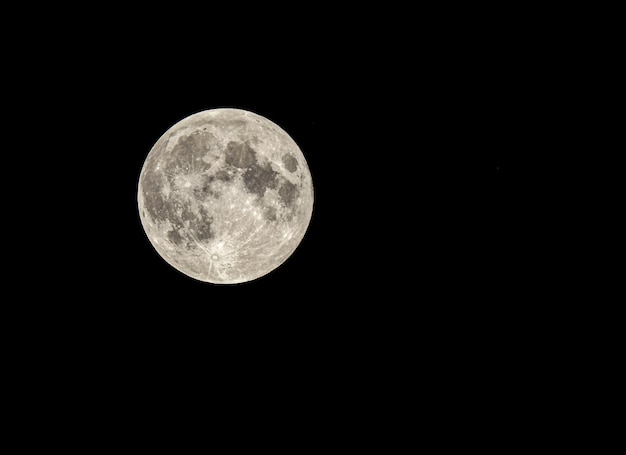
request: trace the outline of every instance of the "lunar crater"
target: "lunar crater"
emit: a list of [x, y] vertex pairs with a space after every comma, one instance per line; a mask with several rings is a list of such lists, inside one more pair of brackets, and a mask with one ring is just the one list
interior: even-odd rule
[[282, 157], [282, 161], [285, 167], [289, 172], [294, 173], [297, 169], [298, 166], [297, 161], [291, 154], [284, 154]]
[[248, 142], [239, 143], [232, 141], [228, 143], [225, 152], [225, 162], [238, 168], [246, 168], [253, 164], [256, 160], [256, 153], [250, 146]]
[[282, 183], [278, 193], [282, 201], [286, 206], [291, 207], [293, 203], [298, 196], [299, 192], [297, 186], [289, 181], [287, 180]]
[[276, 187], [278, 174], [269, 166], [262, 166], [254, 164], [254, 165], [249, 166], [243, 175], [243, 179], [246, 189], [252, 193], [262, 197], [267, 189]]

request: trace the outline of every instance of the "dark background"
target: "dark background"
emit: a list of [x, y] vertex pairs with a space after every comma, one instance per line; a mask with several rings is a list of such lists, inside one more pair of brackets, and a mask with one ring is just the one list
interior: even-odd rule
[[[87, 20], [36, 43], [27, 55], [48, 76], [29, 82], [36, 108], [50, 111], [52, 142], [68, 135], [58, 154], [44, 154], [40, 168], [51, 182], [36, 191], [58, 188], [63, 197], [45, 206], [60, 239], [43, 261], [50, 274], [49, 294], [68, 302], [68, 312], [86, 311], [95, 325], [122, 327], [125, 335], [145, 332], [145, 337], [161, 339], [161, 331], [183, 337], [204, 332], [204, 323], [225, 334], [231, 331], [251, 343], [268, 332], [280, 333], [286, 346], [291, 335], [327, 342], [316, 331], [366, 340], [377, 331], [392, 337], [412, 333], [414, 324], [467, 326], [467, 321], [481, 322], [502, 308], [502, 300], [518, 299], [514, 266], [517, 255], [524, 249], [524, 236], [519, 236], [519, 197], [520, 171], [539, 129], [542, 110], [535, 109], [536, 90], [546, 79], [528, 63], [542, 57], [511, 15], [500, 21], [470, 20], [460, 11], [421, 14], [414, 24], [397, 11], [362, 11], [355, 15], [320, 10], [268, 22], [213, 20], [205, 27], [194, 26], [188, 14], [168, 18], [166, 28], [157, 20], [124, 13], [108, 23]], [[277, 270], [254, 282], [233, 286], [217, 286], [190, 279], [162, 261], [146, 238], [137, 215], [136, 194], [141, 165], [156, 140], [173, 124], [192, 113], [217, 107], [236, 107], [257, 112], [283, 127], [301, 147], [311, 169], [315, 193], [314, 213], [307, 234], [294, 254]], [[72, 257], [70, 265], [57, 264], [62, 257]]]
[[[388, 297], [402, 301], [408, 285], [419, 293], [419, 285], [430, 296], [434, 278], [446, 293], [456, 286], [445, 281], [461, 279], [461, 266], [485, 267], [484, 258], [464, 256], [463, 249], [476, 249], [494, 227], [490, 222], [499, 210], [492, 192], [506, 166], [489, 153], [498, 145], [493, 134], [484, 138], [469, 115], [493, 115], [462, 105], [471, 101], [459, 99], [454, 87], [442, 87], [440, 81], [428, 80], [428, 75], [417, 78], [413, 88], [410, 79], [374, 82], [369, 78], [359, 76], [365, 69], [355, 65], [336, 68], [337, 76], [317, 86], [316, 77], [295, 65], [284, 79], [270, 65], [261, 76], [208, 75], [195, 81], [187, 76], [163, 79], [167, 96], [139, 87], [130, 89], [131, 100], [121, 100], [121, 112], [114, 114], [114, 132], [105, 143], [105, 153], [124, 156], [125, 166], [113, 165], [110, 171], [114, 177], [103, 192], [104, 204], [111, 203], [111, 230], [104, 230], [111, 239], [103, 253], [113, 268], [107, 273], [128, 292], [136, 291], [148, 301], [169, 306], [169, 294], [175, 300], [183, 293], [196, 304], [208, 300], [234, 299], [247, 307], [255, 301], [290, 306], [296, 301], [318, 300], [322, 305], [370, 305], [381, 288]], [[189, 280], [156, 256], [138, 222], [136, 207], [136, 184], [143, 160], [158, 137], [175, 122], [192, 113], [215, 107], [239, 107], [264, 115], [285, 129], [297, 141], [309, 164], [315, 185], [315, 209], [307, 235], [294, 255], [281, 267], [266, 277], [240, 286], [216, 286]]]
[[[28, 378], [51, 377], [40, 399], [54, 401], [58, 390], [89, 398], [84, 409], [105, 408], [122, 421], [172, 420], [164, 410], [201, 402], [193, 415], [206, 413], [211, 400], [226, 402], [222, 421], [244, 409], [256, 423], [275, 411], [287, 419], [309, 410], [342, 431], [356, 414], [379, 422], [381, 416], [400, 432], [409, 425], [395, 412], [406, 403], [435, 403], [432, 420], [445, 417], [449, 405], [464, 409], [468, 421], [490, 395], [494, 417], [533, 398], [533, 364], [548, 370], [558, 356], [543, 349], [556, 315], [541, 287], [553, 279], [550, 254], [537, 255], [548, 216], [558, 204], [545, 204], [539, 190], [544, 184], [537, 158], [556, 143], [543, 135], [558, 128], [554, 119], [561, 78], [553, 69], [563, 54], [560, 37], [549, 37], [552, 23], [544, 10], [527, 21], [519, 11], [505, 12], [451, 9], [437, 12], [363, 7], [345, 13], [315, 5], [272, 13], [265, 4], [262, 12], [224, 13], [171, 8], [158, 16], [100, 9], [44, 34], [17, 55], [35, 68], [25, 74], [14, 72], [26, 87], [22, 103], [29, 112], [45, 112], [35, 126], [29, 120], [17, 151], [37, 145], [37, 160], [31, 164], [43, 177], [28, 185], [38, 206], [38, 222], [24, 227], [29, 243], [47, 247], [25, 255], [21, 272], [38, 278], [21, 290], [15, 346], [32, 346], [24, 361], [38, 372]], [[314, 179], [315, 205], [309, 230], [297, 250], [281, 267], [254, 282], [231, 286], [212, 285], [188, 278], [164, 262], [151, 246], [141, 227], [136, 204], [137, 183], [143, 161], [157, 139], [173, 124], [192, 113], [217, 107], [237, 107], [261, 114], [284, 128], [301, 147]]]
[[[77, 102], [76, 114], [89, 128], [84, 129], [88, 171], [70, 194], [85, 226], [76, 249], [81, 270], [69, 270], [61, 287], [69, 296], [68, 312], [82, 314], [90, 322], [79, 326], [87, 332], [113, 331], [106, 338], [118, 349], [140, 350], [142, 355], [159, 357], [168, 345], [176, 346], [176, 355], [202, 355], [202, 349], [258, 359], [258, 348], [281, 364], [302, 368], [309, 354], [340, 367], [376, 356], [399, 360], [420, 340], [439, 347], [469, 339], [482, 344], [486, 332], [498, 338], [518, 322], [516, 304], [502, 305], [503, 300], [518, 299], [507, 285], [512, 281], [509, 254], [519, 249], [510, 231], [509, 191], [512, 157], [524, 147], [523, 123], [513, 117], [523, 99], [514, 61], [487, 36], [473, 44], [437, 29], [389, 28], [382, 31], [364, 23], [346, 30], [342, 24], [320, 28], [261, 30], [230, 40], [209, 41], [198, 38], [143, 37], [110, 48], [106, 40], [96, 59], [87, 58], [75, 80], [85, 89], [85, 100]], [[307, 234], [294, 254], [279, 269], [260, 279], [237, 286], [216, 286], [188, 278], [160, 259], [143, 232], [136, 208], [137, 182], [143, 161], [157, 138], [172, 125], [193, 112], [217, 107], [237, 107], [263, 114], [286, 130], [301, 147], [311, 169], [315, 190], [314, 212]]]

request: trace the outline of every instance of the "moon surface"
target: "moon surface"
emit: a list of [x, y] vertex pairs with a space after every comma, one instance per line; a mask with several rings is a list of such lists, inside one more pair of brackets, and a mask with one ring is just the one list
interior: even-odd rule
[[218, 284], [235, 284], [257, 279], [276, 269], [290, 257], [301, 242], [309, 226], [314, 203], [312, 177], [303, 153], [291, 137], [279, 126], [261, 115], [245, 110], [230, 108], [218, 108], [192, 114], [170, 127], [157, 141], [148, 154], [141, 170], [138, 186], [138, 207], [141, 223], [150, 242], [162, 258], [177, 270], [197, 280]]

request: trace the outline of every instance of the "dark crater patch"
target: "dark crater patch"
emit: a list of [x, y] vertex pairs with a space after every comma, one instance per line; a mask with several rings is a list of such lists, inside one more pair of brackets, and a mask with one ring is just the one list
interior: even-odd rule
[[299, 191], [296, 185], [288, 181], [284, 181], [278, 191], [279, 196], [284, 204], [290, 208], [299, 195]]
[[256, 160], [256, 152], [251, 148], [247, 142], [239, 143], [232, 141], [228, 143], [225, 153], [225, 159], [226, 163], [239, 168], [246, 168], [252, 165]]
[[201, 184], [193, 190], [195, 198], [199, 200], [206, 200], [208, 197], [219, 198], [221, 193], [217, 190], [213, 184], [215, 181], [226, 182], [230, 182], [235, 178], [225, 170], [220, 170], [212, 175], [203, 175]]
[[197, 186], [193, 188], [193, 194], [195, 199], [203, 201], [210, 197], [217, 198], [220, 196], [220, 192], [216, 190], [216, 186], [212, 184], [217, 180], [225, 181], [233, 179], [230, 175], [226, 174], [226, 176], [222, 176], [222, 178], [220, 178], [215, 175], [208, 176], [203, 174], [201, 177], [201, 183]]
[[157, 192], [161, 189], [163, 181], [160, 173], [151, 170], [144, 173], [142, 179], [141, 185], [146, 192]]
[[195, 219], [190, 222], [190, 228], [197, 239], [202, 241], [214, 238], [214, 233], [212, 227], [213, 221], [213, 217], [210, 216], [205, 209], [200, 209], [200, 217]]
[[217, 198], [220, 196], [220, 193], [214, 189], [211, 185], [207, 183], [198, 188], [194, 188], [194, 195], [196, 199], [201, 200], [205, 200], [210, 197]]
[[207, 170], [211, 167], [210, 163], [206, 163], [200, 159], [206, 152], [206, 138], [202, 138], [199, 133], [192, 133], [191, 135], [185, 136], [181, 136], [171, 152], [171, 159], [167, 161], [166, 169], [172, 174], [176, 174], [181, 170], [185, 172], [202, 172]]
[[167, 205], [161, 192], [161, 177], [152, 172], [149, 172], [144, 175], [142, 183], [145, 208], [154, 220], [162, 220], [167, 214]]
[[193, 157], [193, 153], [195, 146], [195, 140], [190, 136], [181, 136], [171, 152], [171, 160], [168, 160], [168, 167], [173, 168], [177, 167], [184, 170], [189, 170]]
[[164, 221], [176, 216], [175, 213], [175, 209], [170, 200], [166, 200], [160, 190], [160, 186], [144, 192], [144, 206], [153, 220], [158, 221]]
[[184, 240], [179, 231], [177, 230], [172, 230], [167, 232], [167, 236], [168, 240], [176, 245], [180, 245], [182, 244]]
[[214, 192], [211, 187], [210, 183], [206, 182], [208, 183], [204, 183], [200, 186], [193, 189], [193, 192], [195, 199], [200, 200], [204, 200], [208, 198], [209, 197], [214, 195]]
[[296, 159], [290, 154], [284, 154], [282, 157], [282, 161], [288, 171], [293, 173], [297, 170], [298, 164]]
[[164, 220], [167, 216], [169, 208], [162, 196], [159, 192], [150, 192], [144, 195], [144, 200], [145, 206], [151, 216], [155, 220]]
[[225, 170], [221, 169], [214, 174], [214, 178], [220, 181], [225, 182], [229, 182], [233, 180], [233, 176]]
[[267, 206], [263, 208], [263, 214], [264, 218], [268, 221], [276, 221], [277, 219], [277, 211], [275, 207]]
[[180, 214], [180, 219], [184, 221], [189, 221], [191, 222], [196, 219], [196, 215], [189, 204], [185, 204], [177, 202], [177, 207], [178, 211]]
[[209, 220], [198, 220], [190, 225], [191, 228], [194, 234], [197, 239], [202, 241], [210, 239], [214, 237], [214, 233], [212, 229], [212, 222]]
[[275, 188], [277, 183], [277, 177], [278, 173], [272, 170], [270, 166], [261, 166], [257, 164], [254, 164], [247, 169], [243, 175], [244, 186], [252, 193], [256, 194], [261, 197], [263, 196], [267, 188]]

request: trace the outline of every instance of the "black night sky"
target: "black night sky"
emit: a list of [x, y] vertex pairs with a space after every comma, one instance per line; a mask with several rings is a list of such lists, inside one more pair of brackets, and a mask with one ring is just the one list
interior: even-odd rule
[[[358, 427], [361, 435], [349, 436], [349, 444], [392, 427], [379, 452], [398, 452], [388, 445], [403, 431], [412, 438], [423, 429], [412, 420], [430, 399], [435, 405], [421, 416], [446, 431], [441, 440], [470, 441], [445, 424], [449, 416], [488, 427], [488, 436], [502, 433], [497, 424], [519, 428], [501, 415], [530, 406], [534, 422], [544, 403], [532, 404], [569, 340], [563, 337], [552, 351], [544, 348], [562, 320], [557, 285], [547, 292], [557, 273], [557, 259], [578, 254], [564, 239], [568, 228], [554, 222], [569, 188], [550, 193], [544, 191], [552, 180], [544, 156], [561, 145], [556, 121], [562, 80], [552, 69], [564, 46], [550, 46], [541, 21], [500, 10], [496, 21], [491, 7], [441, 5], [439, 12], [364, 3], [345, 12], [316, 3], [282, 6], [266, 18], [271, 6], [234, 3], [236, 11], [221, 15], [213, 2], [205, 12], [180, 5], [152, 5], [135, 12], [94, 5], [92, 12], [71, 10], [72, 24], [24, 39], [14, 35], [27, 49], [10, 49], [20, 61], [6, 66], [11, 78], [4, 91], [27, 109], [14, 115], [25, 131], [11, 131], [18, 145], [5, 148], [5, 156], [22, 158], [21, 167], [5, 166], [5, 174], [19, 182], [5, 194], [30, 214], [12, 213], [5, 226], [22, 228], [19, 236], [7, 236], [4, 243], [21, 250], [18, 273], [25, 281], [8, 277], [20, 290], [5, 296], [9, 310], [7, 348], [18, 366], [5, 368], [27, 391], [7, 394], [19, 398], [19, 410], [46, 423], [61, 421], [66, 435], [105, 431], [90, 442], [112, 441], [117, 434], [135, 437], [142, 445], [165, 438], [178, 423], [208, 446], [223, 426], [236, 435], [228, 443], [246, 439], [263, 444], [240, 420], [246, 417], [257, 428], [269, 423], [278, 440], [292, 434], [305, 444]], [[143, 162], [157, 139], [172, 125], [193, 113], [219, 107], [243, 108], [263, 115], [282, 127], [301, 148], [312, 174], [315, 198], [312, 219], [303, 241], [286, 262], [265, 277], [239, 285], [215, 285], [191, 279], [163, 261], [143, 231], [137, 207], [137, 185]], [[28, 437], [55, 444], [28, 427]], [[76, 424], [60, 419], [62, 412], [72, 413]], [[496, 423], [474, 417], [484, 410]], [[176, 438], [176, 454], [188, 436]]]
[[[306, 31], [261, 36], [248, 48], [225, 43], [209, 48], [193, 39], [180, 47], [164, 38], [133, 37], [124, 46], [95, 40], [91, 54], [78, 54], [78, 49], [60, 55], [57, 64], [71, 69], [60, 82], [39, 87], [47, 105], [69, 105], [63, 119], [73, 122], [73, 138], [86, 170], [73, 175], [67, 189], [82, 209], [76, 253], [87, 266], [71, 272], [75, 282], [137, 316], [157, 310], [198, 321], [218, 312], [267, 310], [269, 315], [296, 311], [305, 321], [307, 312], [345, 318], [365, 307], [387, 316], [409, 312], [417, 302], [447, 301], [457, 302], [477, 293], [489, 300], [495, 299], [506, 278], [498, 261], [506, 261], [511, 242], [511, 218], [518, 191], [520, 159], [530, 142], [534, 124], [524, 113], [532, 104], [532, 91], [518, 75], [512, 55], [519, 45], [511, 40], [507, 51], [478, 34], [473, 42], [403, 29], [385, 42], [363, 29], [358, 42], [341, 34], [341, 27], [333, 28], [337, 41], [309, 39]], [[256, 112], [279, 124], [298, 143], [309, 164], [314, 183], [315, 207], [309, 230], [293, 256], [277, 270], [255, 282], [235, 286], [216, 286], [189, 279], [163, 261], [149, 244], [139, 221], [136, 202], [137, 183], [143, 161], [159, 136], [173, 124], [192, 113], [216, 107], [238, 107]], [[404, 42], [406, 53], [389, 52], [391, 42]], [[72, 210], [74, 205], [60, 205], [55, 210]], [[90, 204], [77, 202], [89, 196]]]

